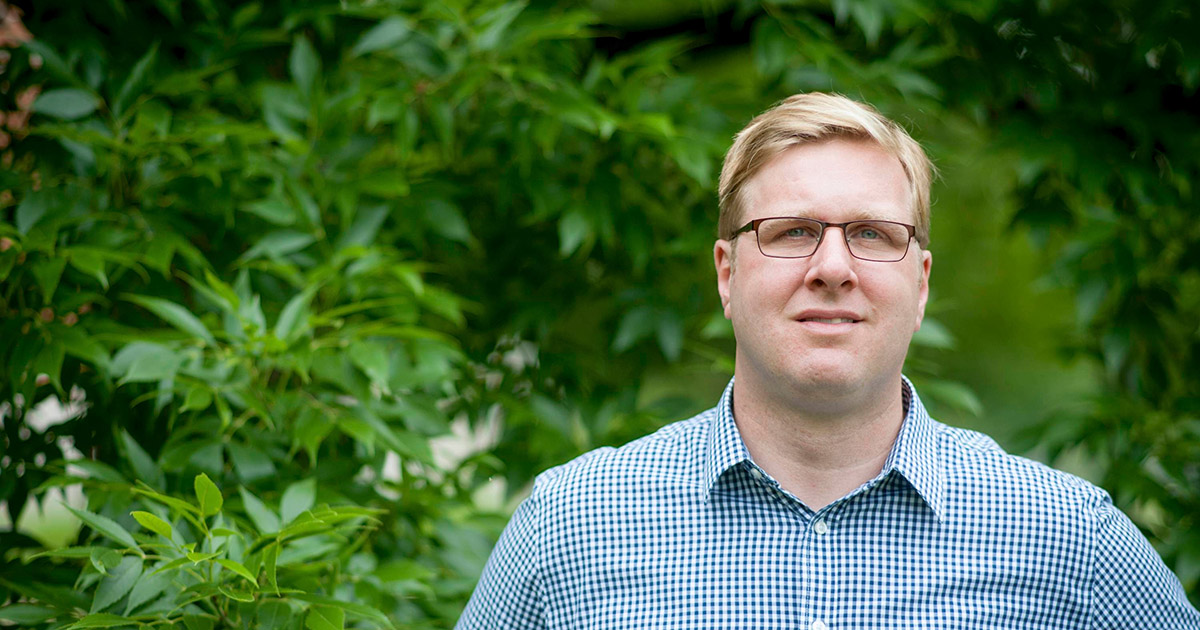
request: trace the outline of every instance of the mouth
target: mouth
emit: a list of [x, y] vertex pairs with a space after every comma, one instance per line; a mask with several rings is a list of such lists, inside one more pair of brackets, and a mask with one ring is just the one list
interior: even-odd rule
[[821, 309], [810, 309], [798, 313], [794, 320], [801, 323], [810, 323], [831, 325], [854, 324], [864, 320], [857, 312], [847, 310]]

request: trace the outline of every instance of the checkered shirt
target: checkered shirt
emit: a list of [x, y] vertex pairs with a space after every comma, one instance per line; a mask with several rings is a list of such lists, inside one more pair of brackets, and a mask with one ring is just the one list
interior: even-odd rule
[[1137, 529], [1103, 491], [1079, 478], [1004, 452], [989, 437], [933, 421], [905, 379], [906, 418], [880, 475], [815, 513], [754, 464], [733, 422], [732, 381], [716, 407], [619, 448], [601, 448], [541, 474], [503, 533], [457, 626], [458, 630], [546, 629], [928, 629], [932, 628], [1200, 630], [1200, 614], [1188, 602], [1181, 585]]

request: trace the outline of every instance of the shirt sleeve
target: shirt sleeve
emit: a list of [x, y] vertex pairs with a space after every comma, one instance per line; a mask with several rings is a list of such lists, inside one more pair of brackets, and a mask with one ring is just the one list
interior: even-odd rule
[[536, 493], [521, 503], [497, 543], [491, 554], [476, 588], [456, 626], [456, 630], [534, 630], [546, 628], [543, 613], [544, 606], [539, 578], [537, 557], [541, 546], [539, 508]]
[[1129, 628], [1154, 628], [1166, 630], [1200, 630], [1200, 614], [1189, 602], [1180, 582], [1168, 568], [1135, 525], [1105, 497], [1105, 501], [1098, 507], [1099, 527], [1094, 556], [1091, 616], [1093, 630], [1113, 630]]

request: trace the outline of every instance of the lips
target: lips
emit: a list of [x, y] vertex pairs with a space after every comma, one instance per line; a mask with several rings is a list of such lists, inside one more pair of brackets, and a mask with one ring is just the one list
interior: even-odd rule
[[857, 323], [862, 321], [862, 317], [855, 313], [850, 311], [836, 310], [807, 310], [800, 313], [794, 320], [801, 322], [811, 322], [827, 324], [844, 324]]

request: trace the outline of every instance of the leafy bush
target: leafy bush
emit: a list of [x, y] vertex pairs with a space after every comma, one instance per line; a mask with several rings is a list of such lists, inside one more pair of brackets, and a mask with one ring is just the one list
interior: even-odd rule
[[[36, 539], [5, 531], [0, 598], [21, 602], [0, 610], [0, 617], [57, 627], [136, 625], [340, 627], [345, 618], [443, 628], [455, 619], [503, 522], [503, 496], [518, 494], [533, 472], [592, 446], [628, 437], [678, 414], [680, 405], [652, 408], [635, 377], [683, 358], [688, 337], [690, 365], [707, 370], [719, 353], [697, 334], [712, 318], [687, 278], [707, 278], [695, 255], [709, 249], [711, 173], [729, 123], [671, 63], [682, 47], [671, 41], [608, 57], [592, 50], [586, 13], [523, 4], [350, 6], [333, 3], [290, 6], [204, 3], [146, 11], [81, 3], [40, 4], [25, 17], [36, 37], [12, 52], [5, 71], [5, 108], [29, 119], [14, 129], [1, 186], [11, 195], [0, 219], [0, 357], [6, 454], [1, 495], [16, 518], [31, 497], [81, 482], [87, 498], [81, 545], [46, 554]], [[27, 422], [46, 396], [77, 402], [77, 414], [50, 428]], [[457, 430], [466, 449], [434, 445]], [[486, 434], [503, 420], [501, 437]]]
[[[915, 44], [946, 29], [971, 35], [964, 47], [995, 41], [1000, 9], [964, 25], [941, 7], [837, 10], [769, 5], [765, 14], [745, 10], [756, 71], [741, 78], [742, 91], [679, 68], [693, 42], [678, 37], [606, 42], [592, 15], [576, 8], [508, 2], [155, 3], [155, 8], [61, 1], [27, 9], [32, 39], [9, 51], [0, 88], [8, 141], [0, 150], [0, 423], [0, 495], [13, 518], [53, 489], [83, 484], [88, 506], [76, 512], [86, 527], [74, 545], [54, 551], [24, 534], [0, 531], [0, 618], [35, 627], [139, 626], [336, 628], [346, 624], [442, 628], [455, 621], [510, 506], [534, 473], [594, 446], [624, 441], [710, 404], [730, 373], [731, 331], [717, 307], [707, 260], [715, 228], [714, 170], [731, 134], [772, 96], [818, 87], [865, 94], [891, 115], [977, 112], [982, 95], [956, 102], [937, 87], [965, 81], [960, 59]], [[1135, 413], [1121, 416], [1153, 445], [1162, 472], [1186, 482], [1192, 438], [1160, 457], [1188, 407], [1185, 385], [1139, 395], [1140, 410], [1169, 390], [1175, 402], [1150, 432]], [[945, 329], [930, 320], [908, 369], [943, 405], [978, 407], [970, 393], [937, 375], [936, 353], [952, 344]], [[1149, 465], [1109, 486], [1151, 481], [1156, 504], [1142, 517], [1187, 514], [1191, 486], [1168, 483]], [[65, 421], [49, 426], [29, 422], [47, 397], [71, 404]], [[1171, 559], [1196, 558], [1194, 533], [1168, 527]], [[1166, 248], [1156, 279], [1183, 264], [1178, 244]], [[1119, 375], [1163, 357], [1137, 352]], [[876, 61], [861, 63], [851, 51], [878, 52]], [[1190, 353], [1167, 372], [1186, 375]], [[1168, 307], [1191, 314], [1186, 299]], [[1109, 329], [1097, 318], [1090, 335]]]

